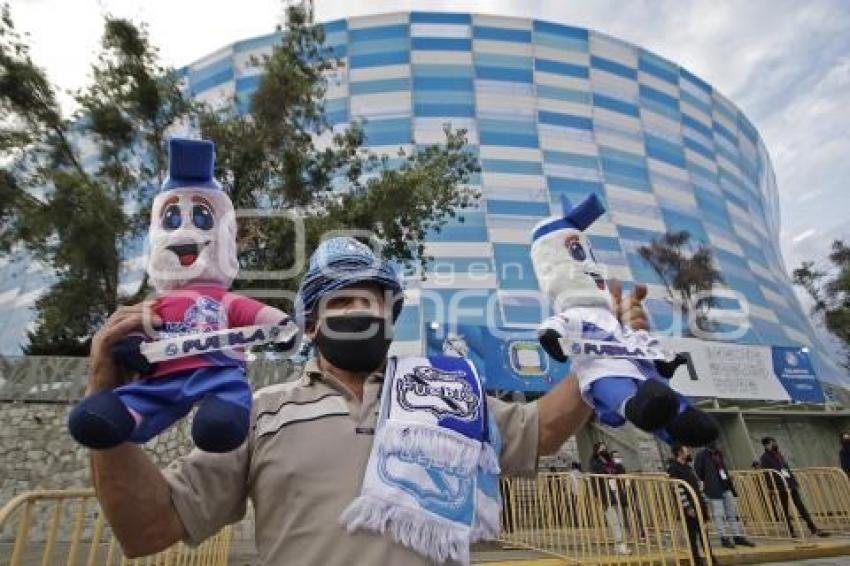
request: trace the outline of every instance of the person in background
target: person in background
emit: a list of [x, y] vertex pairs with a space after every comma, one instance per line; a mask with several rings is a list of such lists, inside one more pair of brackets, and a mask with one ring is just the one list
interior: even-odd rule
[[611, 458], [614, 463], [617, 474], [627, 474], [626, 470], [623, 464], [623, 460], [621, 455], [618, 451], [614, 450], [611, 453]]
[[[697, 511], [698, 504], [704, 517], [707, 516], [707, 511], [701, 492], [698, 478], [693, 468], [688, 464], [690, 453], [686, 446], [676, 443], [671, 446], [672, 458], [666, 473], [672, 478], [686, 482], [692, 489], [699, 501], [695, 501], [693, 495], [687, 490], [680, 486], [678, 490], [685, 516], [690, 546], [694, 563], [698, 566], [705, 564], [705, 560], [700, 554], [699, 550], [700, 544], [700, 524]], [[702, 548], [705, 554], [710, 553], [710, 549]]]
[[570, 513], [573, 526], [578, 526], [579, 508], [580, 498], [584, 497], [584, 482], [582, 481], [583, 475], [580, 462], [572, 461], [570, 465], [570, 469], [567, 473], [570, 481], [569, 484]]
[[788, 523], [789, 531], [792, 537], [796, 536], [789, 511], [789, 492], [796, 508], [811, 532], [813, 536], [826, 537], [830, 534], [818, 529], [811, 517], [801, 497], [799, 490], [799, 485], [784, 456], [779, 450], [778, 444], [775, 438], [768, 436], [761, 440], [765, 450], [761, 457], [760, 462], [762, 468], [774, 470], [780, 474], [785, 481], [770, 482], [776, 486], [780, 501]]
[[841, 442], [841, 448], [839, 452], [840, 464], [843, 471], [850, 477], [850, 432], [846, 432], [842, 435]]
[[712, 442], [696, 456], [694, 467], [696, 474], [703, 483], [703, 491], [710, 505], [712, 517], [721, 537], [721, 545], [726, 548], [734, 549], [736, 545], [751, 547], [756, 545], [744, 536], [743, 527], [738, 517], [736, 501], [737, 494], [730, 474], [725, 462], [723, 453], [717, 446], [717, 442]]
[[754, 470], [758, 470], [761, 469], [761, 464], [759, 460], [753, 460], [751, 464], [751, 468]]
[[[604, 515], [606, 521], [613, 531], [617, 554], [631, 554], [631, 549], [624, 543], [624, 532], [623, 497], [620, 492], [617, 480], [609, 478], [596, 478], [592, 480], [595, 494], [601, 501], [605, 509]], [[620, 469], [603, 442], [599, 442], [594, 445], [589, 467], [592, 474], [614, 475], [626, 472], [620, 463]]]
[[[627, 531], [637, 532], [640, 538], [645, 538], [644, 524], [640, 512], [639, 505], [629, 503], [638, 501], [637, 488], [632, 483], [630, 479], [624, 479], [623, 486], [625, 492], [621, 498], [621, 504], [624, 510], [625, 526]], [[612, 459], [615, 465], [617, 474], [627, 474], [628, 472], [624, 466], [621, 454], [614, 449], [611, 453]]]

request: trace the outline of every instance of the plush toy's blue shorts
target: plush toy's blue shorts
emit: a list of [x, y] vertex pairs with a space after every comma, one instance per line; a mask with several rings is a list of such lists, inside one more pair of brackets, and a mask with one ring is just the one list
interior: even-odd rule
[[141, 444], [152, 438], [181, 418], [188, 414], [194, 404], [211, 395], [242, 408], [250, 412], [252, 397], [251, 387], [247, 379], [244, 366], [213, 366], [184, 371], [167, 376], [138, 380], [113, 390], [127, 407], [143, 416], [142, 422], [134, 430], [129, 440]]

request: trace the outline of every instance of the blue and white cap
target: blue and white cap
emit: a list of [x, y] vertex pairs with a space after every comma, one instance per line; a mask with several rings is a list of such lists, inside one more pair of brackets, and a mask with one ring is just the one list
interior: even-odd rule
[[215, 154], [215, 146], [212, 141], [195, 139], [171, 138], [169, 142], [169, 173], [160, 190], [165, 191], [181, 188], [196, 188], [216, 190], [221, 190], [221, 186], [214, 176]]
[[566, 196], [561, 197], [563, 216], [539, 224], [532, 233], [532, 242], [552, 232], [563, 229], [571, 229], [583, 231], [601, 216], [605, 211], [605, 206], [595, 193], [589, 196], [574, 208]]
[[393, 266], [375, 255], [370, 247], [350, 237], [337, 237], [323, 241], [310, 257], [308, 269], [297, 292], [295, 304], [295, 320], [303, 328], [307, 319], [323, 296], [334, 291], [360, 283], [372, 282], [391, 292], [393, 296], [393, 320], [397, 319], [403, 305], [402, 290], [402, 281]]

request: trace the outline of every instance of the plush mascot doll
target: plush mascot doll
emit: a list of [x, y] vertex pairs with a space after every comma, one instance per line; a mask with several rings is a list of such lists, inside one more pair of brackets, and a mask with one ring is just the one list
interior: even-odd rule
[[[169, 141], [169, 175], [152, 205], [148, 275], [157, 293], [153, 309], [163, 322], [158, 338], [169, 338], [255, 325], [287, 324], [288, 318], [283, 311], [227, 291], [238, 270], [236, 250], [236, 221], [232, 203], [214, 177], [214, 144], [208, 141], [175, 138]], [[195, 404], [199, 404], [192, 426], [192, 439], [200, 449], [212, 452], [229, 452], [242, 444], [248, 432], [252, 393], [247, 379], [243, 351], [236, 349], [203, 353], [152, 364], [141, 354], [140, 344], [148, 340], [148, 336], [132, 335], [114, 348], [112, 353], [117, 362], [141, 375], [139, 379], [116, 389], [97, 393], [85, 399], [74, 408], [68, 421], [72, 436], [84, 446], [101, 449], [115, 446], [127, 440], [142, 443], [155, 436], [188, 413]]]
[[[562, 351], [563, 338], [603, 341], [645, 351], [658, 346], [658, 341], [644, 331], [635, 331], [621, 325], [613, 312], [612, 299], [600, 266], [583, 231], [604, 213], [604, 206], [595, 194], [573, 209], [564, 198], [563, 217], [544, 220], [533, 229], [531, 255], [536, 276], [543, 292], [552, 302], [557, 314], [543, 322], [538, 332], [541, 344], [552, 357], [561, 362], [566, 361], [570, 352]], [[718, 430], [712, 418], [689, 404], [685, 397], [672, 390], [666, 382], [685, 360], [681, 355], [669, 360], [656, 360], [603, 357], [580, 355], [572, 359], [572, 371], [578, 377], [583, 397], [595, 410], [601, 422], [616, 427], [628, 421], [643, 430], [654, 433], [667, 442], [675, 441], [691, 446], [701, 446], [716, 438]]]

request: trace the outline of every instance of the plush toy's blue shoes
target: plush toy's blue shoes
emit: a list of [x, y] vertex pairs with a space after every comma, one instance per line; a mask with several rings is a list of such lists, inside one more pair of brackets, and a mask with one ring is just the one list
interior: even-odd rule
[[135, 427], [135, 420], [117, 395], [112, 390], [105, 390], [90, 396], [78, 403], [70, 413], [68, 422], [70, 434], [79, 443], [89, 448], [96, 449], [106, 449], [114, 447], [128, 440]]
[[[719, 435], [719, 429], [716, 420], [710, 415], [696, 408], [688, 406], [675, 417], [666, 428], [667, 435], [674, 440], [687, 446], [696, 447], [705, 446], [716, 440]], [[662, 439], [666, 436], [659, 434]]]
[[704, 446], [715, 440], [719, 434], [718, 425], [712, 416], [690, 405], [685, 397], [671, 389], [664, 383], [656, 379], [650, 379], [641, 383], [633, 397], [626, 402], [624, 410], [626, 419], [642, 430], [653, 433], [668, 443], [676, 442], [693, 447]]
[[653, 379], [648, 379], [639, 385], [633, 397], [626, 402], [624, 409], [626, 419], [639, 428], [648, 432], [653, 432], [658, 429], [666, 427], [677, 415], [679, 407], [679, 400], [675, 392], [660, 381]]
[[248, 408], [222, 400], [210, 394], [202, 401], [194, 418], [192, 426], [192, 437], [196, 446], [203, 451], [221, 453], [237, 449], [245, 440], [249, 429], [250, 413]]

